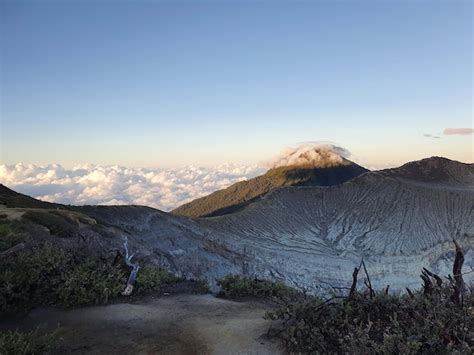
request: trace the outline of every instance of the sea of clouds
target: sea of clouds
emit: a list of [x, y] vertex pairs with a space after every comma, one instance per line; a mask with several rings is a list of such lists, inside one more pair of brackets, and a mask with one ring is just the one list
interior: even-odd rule
[[341, 162], [345, 158], [350, 158], [351, 154], [347, 149], [328, 142], [303, 142], [294, 147], [287, 147], [271, 160], [255, 165], [224, 164], [212, 167], [203, 167], [189, 166], [168, 169], [152, 168], [133, 168], [118, 166], [83, 165], [68, 169], [56, 164], [41, 166], [30, 164], [0, 165], [0, 183], [16, 191], [45, 201], [76, 205], [143, 205], [169, 211], [183, 204], [229, 186], [234, 183], [252, 178], [262, 174], [270, 168], [292, 165], [310, 164], [324, 166]]
[[69, 169], [57, 164], [42, 166], [21, 163], [13, 165], [0, 165], [0, 183], [16, 191], [45, 201], [76, 205], [95, 204], [107, 205], [128, 204], [146, 205], [166, 211], [170, 211], [182, 204], [228, 186], [236, 182], [249, 179], [263, 173], [266, 169], [256, 166], [250, 166], [231, 164], [225, 164], [212, 167], [202, 167], [188, 166], [170, 169], [148, 168], [130, 168], [119, 166], [82, 165]]

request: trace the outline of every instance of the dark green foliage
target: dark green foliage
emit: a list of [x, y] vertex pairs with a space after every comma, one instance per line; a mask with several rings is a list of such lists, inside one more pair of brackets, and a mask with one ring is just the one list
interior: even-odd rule
[[366, 295], [358, 295], [351, 299], [336, 299], [325, 302], [314, 300], [302, 303], [289, 304], [274, 312], [268, 314], [270, 318], [281, 322], [280, 334], [290, 352], [317, 353], [353, 353], [376, 354], [437, 354], [457, 352], [470, 353], [474, 350], [474, 316], [472, 312], [472, 293], [467, 297], [468, 303], [461, 307], [456, 307], [449, 299], [452, 290], [448, 288], [437, 289], [436, 294], [426, 296], [417, 291], [412, 298], [407, 295], [400, 296], [378, 293], [371, 299]]
[[126, 271], [121, 267], [117, 265], [113, 265], [96, 258], [88, 258], [72, 266], [64, 275], [63, 282], [58, 289], [57, 294], [57, 304], [63, 307], [71, 307], [83, 305], [103, 304], [107, 303], [109, 299], [118, 297], [123, 290], [126, 281], [127, 275]]
[[[117, 265], [114, 261], [96, 257], [82, 258], [49, 243], [33, 244], [26, 250], [22, 250], [18, 255], [0, 259], [0, 316], [7, 314], [26, 312], [35, 307], [45, 305], [55, 305], [63, 307], [71, 307], [83, 305], [103, 304], [113, 298], [117, 298], [124, 289], [130, 270], [120, 261]], [[164, 284], [175, 282], [176, 278], [164, 271], [146, 265], [139, 271], [137, 283], [137, 290], [141, 293], [157, 289]]]
[[249, 278], [242, 278], [237, 275], [228, 275], [216, 281], [221, 288], [220, 296], [227, 298], [235, 299], [254, 298], [272, 299], [279, 301], [289, 301], [304, 298], [304, 295], [296, 290], [291, 288], [280, 282], [274, 282]]
[[41, 246], [34, 246], [31, 250], [23, 252], [17, 257], [6, 258], [0, 261], [0, 314], [7, 313], [13, 313], [25, 311], [36, 305], [45, 305], [54, 303], [57, 298], [56, 291], [63, 282], [63, 275], [70, 268], [71, 258], [62, 250], [54, 247], [48, 243]]
[[19, 243], [28, 241], [31, 239], [27, 234], [22, 232], [21, 230], [16, 227], [14, 223], [10, 222], [0, 221], [0, 252], [8, 249], [14, 246]]
[[32, 355], [45, 353], [52, 348], [58, 339], [58, 334], [56, 332], [45, 334], [40, 333], [39, 328], [29, 333], [21, 333], [17, 331], [11, 331], [0, 333], [0, 355]]
[[169, 284], [177, 283], [180, 279], [173, 275], [163, 270], [147, 265], [146, 265], [140, 269], [137, 276], [136, 285], [136, 293], [144, 293], [148, 291], [155, 290], [159, 289], [162, 285]]
[[50, 232], [50, 234], [55, 235], [62, 237], [70, 236], [78, 230], [78, 225], [69, 219], [55, 211], [46, 210], [40, 211], [34, 211], [28, 210], [22, 217], [32, 222], [47, 228]]

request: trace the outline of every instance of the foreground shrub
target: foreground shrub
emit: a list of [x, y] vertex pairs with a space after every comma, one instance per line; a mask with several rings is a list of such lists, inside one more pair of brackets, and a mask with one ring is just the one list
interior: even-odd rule
[[40, 334], [38, 328], [37, 330], [27, 333], [21, 333], [17, 331], [11, 331], [0, 333], [0, 355], [27, 355], [42, 354], [50, 350], [56, 342], [58, 337], [56, 332], [47, 334]]
[[274, 282], [252, 278], [242, 278], [237, 275], [228, 275], [216, 281], [221, 288], [220, 296], [232, 299], [257, 298], [270, 299], [281, 301], [288, 301], [300, 298], [304, 298], [304, 295], [300, 292], [287, 286], [281, 282]]
[[289, 352], [320, 353], [408, 354], [426, 354], [459, 352], [468, 354], [474, 350], [474, 322], [472, 294], [465, 299], [469, 301], [459, 308], [449, 300], [450, 289], [442, 288], [435, 294], [427, 296], [420, 292], [412, 293], [412, 297], [405, 295], [388, 295], [384, 293], [377, 293], [371, 298], [366, 294], [359, 294], [352, 298], [334, 299], [324, 302], [313, 300], [307, 302], [288, 304], [278, 310], [268, 314], [269, 318], [280, 321], [280, 327], [276, 332], [285, 342]]
[[19, 256], [6, 258], [0, 262], [0, 315], [3, 313], [13, 313], [24, 312], [37, 305], [46, 305], [53, 304], [57, 299], [57, 293], [64, 281], [64, 275], [71, 268], [72, 258], [62, 250], [47, 243], [43, 245], [31, 247], [31, 250], [22, 252]]
[[64, 275], [64, 281], [58, 289], [57, 296], [57, 304], [63, 307], [70, 307], [83, 305], [102, 304], [108, 303], [109, 299], [118, 297], [124, 288], [125, 281], [127, 276], [125, 271], [120, 266], [112, 265], [94, 258], [88, 258], [70, 268]]
[[[35, 307], [47, 305], [56, 305], [62, 307], [71, 307], [85, 305], [103, 304], [114, 298], [119, 297], [124, 289], [129, 274], [129, 270], [120, 259], [118, 262], [97, 257], [82, 258], [49, 243], [30, 245], [31, 246], [15, 255], [0, 260], [0, 315], [12, 314], [26, 312]], [[137, 291], [142, 294], [159, 288], [165, 284], [175, 282], [177, 278], [164, 271], [151, 266], [144, 265], [138, 274]]]
[[144, 265], [139, 271], [136, 282], [137, 286], [137, 292], [142, 294], [150, 291], [159, 289], [161, 286], [178, 282], [181, 279], [165, 271], [149, 265]]

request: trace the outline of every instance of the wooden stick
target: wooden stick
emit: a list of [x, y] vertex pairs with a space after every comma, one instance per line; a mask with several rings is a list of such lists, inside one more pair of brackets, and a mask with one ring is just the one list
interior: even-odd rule
[[453, 271], [454, 279], [453, 288], [454, 290], [451, 299], [455, 304], [462, 306], [463, 302], [464, 281], [462, 275], [462, 268], [464, 261], [464, 254], [462, 249], [457, 242], [453, 239], [455, 245], [456, 251], [455, 259], [453, 267]]
[[137, 263], [133, 264], [131, 261], [134, 255], [135, 254], [129, 255], [128, 246], [128, 241], [126, 237], [124, 241], [125, 257], [125, 262], [130, 268], [131, 266], [131, 271], [129, 276], [125, 290], [122, 293], [123, 296], [130, 296], [133, 290], [135, 281], [136, 281], [137, 274], [140, 268], [139, 264]]
[[362, 259], [362, 263], [365, 273], [366, 274], [369, 288], [370, 299], [372, 299], [375, 294], [374, 290], [373, 290], [369, 275], [367, 271], [367, 269], [364, 261]]

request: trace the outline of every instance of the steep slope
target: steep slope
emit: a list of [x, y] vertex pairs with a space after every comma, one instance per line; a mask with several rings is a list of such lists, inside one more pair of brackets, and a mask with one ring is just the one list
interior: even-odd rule
[[[323, 188], [313, 187], [282, 188], [272, 192], [238, 213], [199, 221], [200, 224], [213, 231], [209, 236], [222, 241], [232, 241], [234, 250], [243, 251], [261, 261], [261, 265], [247, 265], [248, 273], [272, 275], [277, 278], [282, 277], [296, 285], [312, 288], [325, 282], [335, 285], [344, 284], [343, 280], [349, 280], [354, 266], [364, 257], [373, 275], [373, 282], [380, 286], [388, 284], [396, 288], [418, 285], [420, 266], [426, 266], [446, 276], [451, 271], [453, 254], [452, 238], [457, 240], [466, 248], [466, 270], [474, 266], [474, 188], [472, 190], [474, 165], [431, 158], [395, 169], [367, 173], [341, 185]], [[433, 174], [442, 177], [438, 183], [433, 182]], [[437, 167], [430, 174], [426, 173], [432, 165]], [[416, 173], [415, 167], [422, 173]]]
[[207, 196], [195, 200], [179, 207], [171, 212], [175, 214], [190, 217], [207, 217], [223, 215], [235, 212], [241, 209], [250, 203], [270, 192], [280, 187], [293, 186], [328, 186], [340, 184], [364, 173], [368, 170], [342, 157], [341, 161], [333, 164], [306, 164], [276, 167], [271, 169], [263, 175], [249, 180], [236, 183], [225, 189], [217, 191]]

